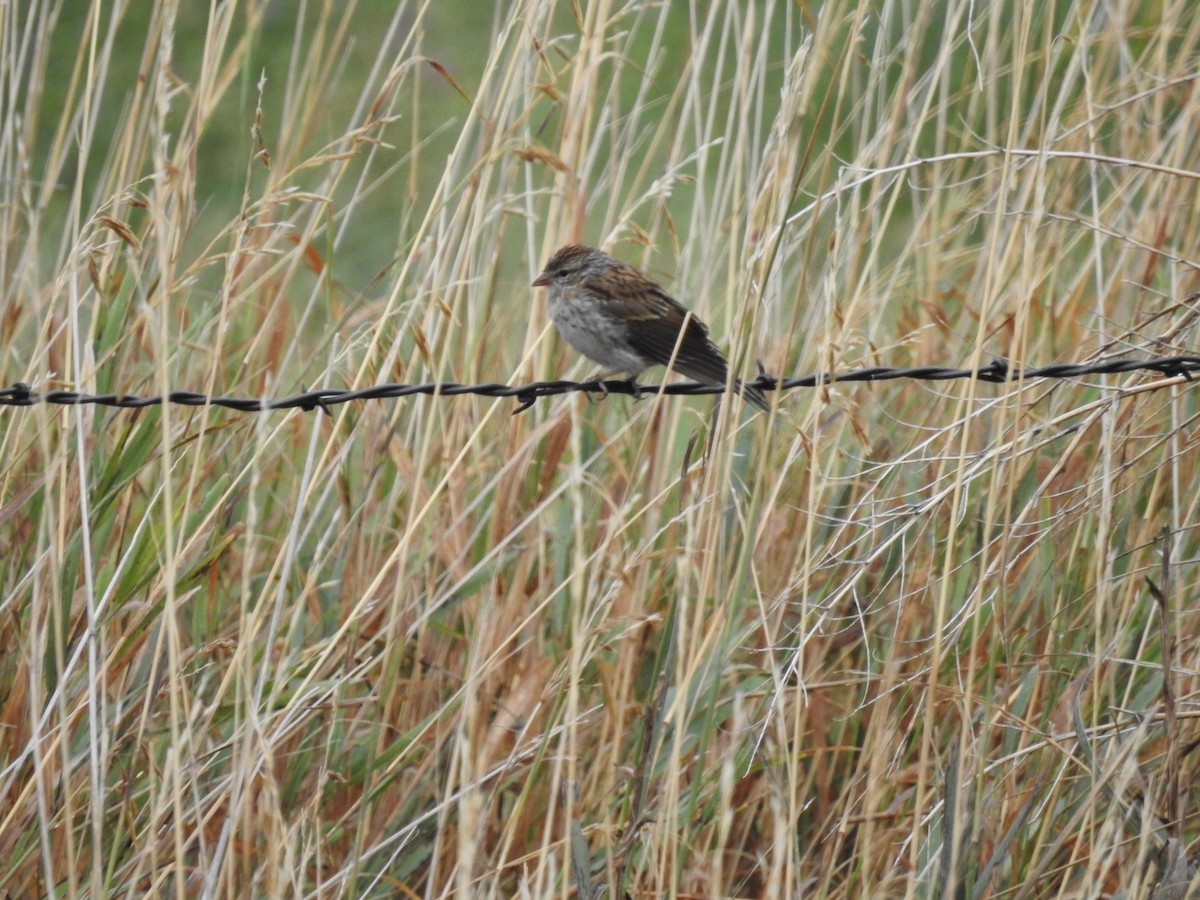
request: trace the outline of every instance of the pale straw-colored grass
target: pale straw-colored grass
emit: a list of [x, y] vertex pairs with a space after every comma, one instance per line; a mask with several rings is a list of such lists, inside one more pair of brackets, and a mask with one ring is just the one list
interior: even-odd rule
[[[11, 896], [1183, 897], [1197, 858], [1197, 395], [1191, 383], [1146, 373], [1049, 382], [895, 381], [786, 392], [770, 417], [704, 398], [552, 396], [515, 418], [512, 400], [425, 397], [256, 415], [168, 405], [139, 412], [45, 405], [0, 409], [0, 886]], [[559, 243], [587, 240], [645, 268], [704, 317], [742, 374], [842, 371], [865, 365], [1021, 365], [1193, 352], [1196, 343], [1199, 21], [1185, 4], [894, 2], [634, 2], [352, 5], [214, 4], [207, 19], [177, 3], [87, 5], [86, 16], [36, 0], [2, 6], [0, 384], [138, 394], [185, 390], [264, 397], [388, 381], [520, 382], [595, 374], [554, 336], [532, 277]]]

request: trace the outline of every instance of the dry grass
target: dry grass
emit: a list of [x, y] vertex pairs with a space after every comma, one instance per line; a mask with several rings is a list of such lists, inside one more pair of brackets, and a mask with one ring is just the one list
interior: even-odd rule
[[[37, 407], [0, 409], [0, 883], [12, 897], [192, 896], [801, 897], [1164, 897], [1196, 867], [1200, 662], [1197, 610], [1198, 397], [1192, 385], [1137, 375], [1066, 382], [850, 385], [785, 394], [771, 419], [734, 408], [712, 426], [711, 400], [556, 397], [512, 418], [512, 403], [471, 397], [364, 403], [321, 414]], [[125, 392], [297, 393], [304, 385], [362, 386], [381, 381], [511, 381], [592, 374], [552, 334], [531, 278], [558, 243], [585, 238], [653, 271], [704, 316], [747, 374], [757, 357], [781, 374], [878, 364], [974, 365], [998, 355], [1025, 364], [1190, 351], [1196, 345], [1199, 145], [1200, 20], [1183, 4], [1020, 4], [914, 0], [854, 4], [509, 2], [487, 23], [455, 19], [451, 4], [402, 4], [389, 23], [373, 8], [327, 4], [286, 25], [288, 65], [257, 88], [265, 36], [283, 14], [258, 4], [215, 5], [212, 20], [184, 30], [170, 1], [134, 22], [95, 2], [81, 30], [68, 29], [45, 0], [2, 5], [0, 383]], [[248, 136], [261, 107], [261, 147]]]

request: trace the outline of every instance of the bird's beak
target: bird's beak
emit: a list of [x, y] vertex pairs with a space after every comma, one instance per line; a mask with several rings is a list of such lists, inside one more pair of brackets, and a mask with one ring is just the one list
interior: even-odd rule
[[538, 287], [539, 286], [549, 286], [551, 282], [551, 278], [546, 273], [542, 273], [532, 282], [532, 286]]

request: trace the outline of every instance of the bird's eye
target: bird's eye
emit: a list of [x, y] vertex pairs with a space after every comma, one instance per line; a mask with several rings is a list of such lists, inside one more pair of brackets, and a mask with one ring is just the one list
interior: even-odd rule
[[568, 270], [564, 268], [560, 268], [554, 273], [556, 277], [562, 278], [568, 274]]

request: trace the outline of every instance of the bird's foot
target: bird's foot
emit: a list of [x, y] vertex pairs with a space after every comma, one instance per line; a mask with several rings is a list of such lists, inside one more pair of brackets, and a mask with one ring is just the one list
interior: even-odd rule
[[604, 382], [617, 372], [602, 372], [582, 382], [582, 384], [588, 386], [585, 390], [589, 402], [599, 402], [591, 395], [595, 392], [601, 393], [601, 400], [608, 398], [609, 391]]

